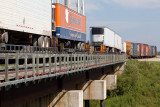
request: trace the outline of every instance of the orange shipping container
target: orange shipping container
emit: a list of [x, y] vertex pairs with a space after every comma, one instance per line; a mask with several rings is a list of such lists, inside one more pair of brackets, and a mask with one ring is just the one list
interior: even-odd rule
[[131, 42], [126, 42], [126, 51], [127, 55], [131, 56]]

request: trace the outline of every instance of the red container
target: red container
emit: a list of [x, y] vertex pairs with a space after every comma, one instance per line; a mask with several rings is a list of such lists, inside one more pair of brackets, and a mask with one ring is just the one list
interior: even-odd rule
[[149, 46], [150, 45], [146, 44], [146, 57], [150, 56], [150, 53]]
[[144, 57], [145, 55], [145, 49], [146, 51], [145, 46], [144, 44], [140, 44], [140, 49], [141, 57]]

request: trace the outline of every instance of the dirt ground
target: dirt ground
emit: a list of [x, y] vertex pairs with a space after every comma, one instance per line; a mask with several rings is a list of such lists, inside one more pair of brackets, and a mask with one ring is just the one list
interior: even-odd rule
[[138, 61], [149, 61], [160, 62], [160, 56], [156, 56], [158, 57], [150, 58], [142, 59], [138, 59]]

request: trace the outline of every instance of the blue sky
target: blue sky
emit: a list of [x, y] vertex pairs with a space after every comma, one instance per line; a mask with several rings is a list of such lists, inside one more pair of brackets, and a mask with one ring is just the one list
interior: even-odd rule
[[155, 45], [158, 46], [158, 50], [160, 51], [160, 0], [85, 0], [85, 8], [87, 19], [87, 36], [89, 36], [89, 27], [92, 26], [106, 26], [112, 29], [116, 32], [122, 37], [123, 41], [137, 42], [140, 43], [147, 43], [151, 45]]

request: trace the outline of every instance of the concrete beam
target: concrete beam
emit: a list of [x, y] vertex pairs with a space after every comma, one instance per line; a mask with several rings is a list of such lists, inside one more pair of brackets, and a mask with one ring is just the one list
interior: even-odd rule
[[105, 100], [106, 98], [106, 81], [104, 80], [92, 80], [88, 81], [88, 82], [84, 84], [79, 86], [78, 88], [82, 90], [83, 90], [83, 99], [86, 100]]
[[69, 91], [65, 92], [64, 90], [64, 92], [60, 92], [49, 105], [48, 107], [83, 107], [83, 91], [81, 90], [74, 90], [76, 91], [72, 90], [74, 91]]
[[101, 79], [106, 81], [106, 89], [109, 90], [113, 90], [117, 89], [117, 75], [113, 75], [115, 74], [111, 75], [104, 75]]

